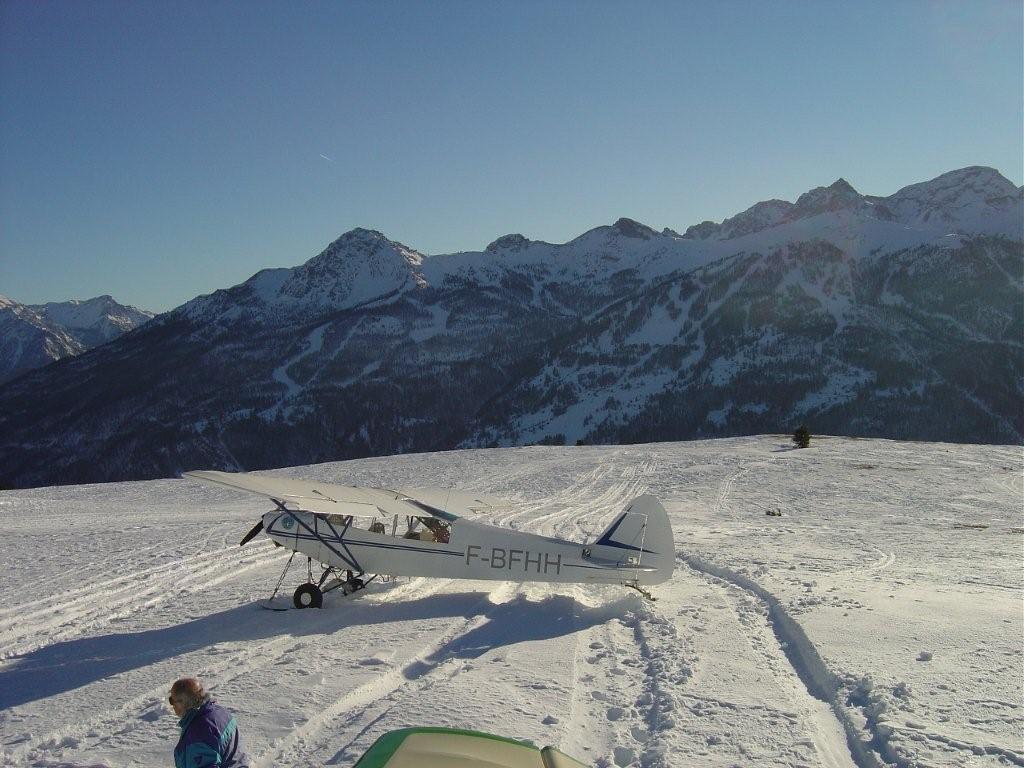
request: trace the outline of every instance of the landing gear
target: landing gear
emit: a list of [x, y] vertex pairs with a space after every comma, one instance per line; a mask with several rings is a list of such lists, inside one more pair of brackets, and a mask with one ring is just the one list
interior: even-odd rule
[[323, 600], [323, 593], [317, 585], [310, 583], [304, 583], [297, 588], [293, 596], [293, 602], [295, 607], [300, 609], [307, 608], [322, 608]]
[[[376, 575], [367, 577], [363, 572], [356, 573], [350, 570], [342, 571], [325, 565], [318, 581], [313, 580], [312, 558], [307, 558], [307, 581], [299, 586], [293, 594], [293, 604], [295, 608], [322, 608], [325, 594], [338, 588], [347, 596], [364, 589], [367, 584], [380, 577]], [[296, 553], [293, 551], [271, 596], [262, 606], [268, 610], [282, 611], [288, 608], [274, 605], [273, 601], [279, 591]]]
[[362, 589], [365, 587], [365, 582], [360, 578], [354, 575], [352, 571], [346, 571], [346, 580], [342, 586], [343, 591], [346, 595]]

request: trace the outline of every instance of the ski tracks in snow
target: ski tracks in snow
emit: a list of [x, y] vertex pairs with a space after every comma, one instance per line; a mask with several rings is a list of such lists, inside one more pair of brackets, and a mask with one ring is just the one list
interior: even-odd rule
[[[723, 578], [718, 569], [709, 573], [696, 558], [684, 558], [689, 575], [696, 580], [694, 598], [678, 605], [658, 603], [657, 609], [675, 614], [674, 623], [681, 633], [692, 632], [695, 660], [692, 669], [694, 685], [680, 688], [685, 705], [679, 710], [691, 743], [675, 744], [689, 761], [700, 761], [727, 750], [736, 750], [733, 759], [741, 763], [786, 766], [814, 765], [826, 768], [854, 768], [856, 764], [848, 748], [843, 728], [826, 701], [814, 696], [787, 655], [785, 642], [777, 636], [767, 604], [757, 595]], [[720, 629], [712, 636], [729, 640], [730, 648], [707, 647], [709, 662], [702, 659], [706, 629], [713, 621]], [[723, 650], [731, 660], [729, 667], [720, 667]], [[761, 734], [761, 741], [747, 739], [748, 732]], [[723, 634], [721, 627], [730, 625], [735, 629]], [[678, 760], [655, 765], [675, 765], [682, 761]], [[764, 741], [764, 734], [773, 734], [773, 740]], [[703, 734], [703, 743], [693, 736]]]
[[282, 553], [269, 548], [242, 558], [236, 545], [181, 558], [150, 567], [141, 567], [133, 573], [97, 582], [71, 591], [54, 601], [33, 602], [10, 607], [0, 614], [0, 661], [88, 633], [172, 598], [178, 598], [206, 590], [246, 572], [282, 559]]
[[[4, 755], [3, 765], [48, 764], [48, 756], [59, 756], [64, 748], [91, 754], [129, 753], [137, 749], [139, 743], [153, 738], [151, 723], [168, 719], [165, 697], [170, 680], [178, 676], [174, 670], [162, 676], [157, 684], [111, 708], [104, 708], [97, 714], [37, 736], [31, 734], [17, 743]], [[316, 624], [311, 634], [300, 638], [284, 631], [262, 641], [250, 640], [193, 652], [191, 659], [173, 658], [166, 664], [177, 669], [188, 668], [214, 691], [250, 690], [254, 679], [265, 673], [276, 675], [271, 669], [283, 665], [291, 666], [295, 658], [331, 656], [332, 645], [347, 648], [344, 641], [331, 637], [331, 614], [304, 614], [303, 619]], [[276, 740], [270, 756], [260, 755], [257, 765], [274, 765], [277, 758], [315, 736], [335, 715], [359, 704], [363, 698], [369, 701], [387, 693], [387, 685], [375, 679], [319, 710], [289, 734]], [[447, 581], [429, 583], [417, 579], [381, 592], [371, 588], [358, 596], [384, 605], [408, 594], [424, 599], [451, 586]], [[432, 646], [428, 644], [415, 657], [429, 655]], [[264, 693], [260, 698], [272, 706], [275, 701]], [[317, 691], [311, 689], [307, 699], [315, 699]], [[281, 614], [266, 614], [268, 622], [272, 617]], [[465, 619], [452, 623], [460, 627]], [[102, 696], [116, 700], [116, 696]]]
[[[110, 752], [130, 752], [139, 744], [133, 735], [154, 721], [168, 717], [166, 695], [172, 676], [140, 693], [113, 706], [101, 709], [98, 714], [71, 723], [38, 736], [32, 736], [17, 744], [10, 753], [10, 762], [3, 765], [46, 764], [47, 755], [70, 745], [85, 753]], [[226, 652], [220, 661], [208, 661], [194, 672], [212, 686], [219, 687], [229, 684], [236, 679], [251, 674], [255, 669], [272, 664], [294, 645], [294, 637], [282, 636], [262, 642], [250, 642]], [[97, 711], [93, 706], [87, 711]]]
[[[341, 759], [354, 760], [360, 752], [348, 754], [348, 750], [393, 708], [397, 699], [408, 691], [429, 688], [434, 682], [432, 674], [442, 665], [434, 660], [446, 658], [445, 650], [459, 639], [488, 621], [491, 610], [512, 597], [515, 591], [514, 586], [506, 583], [489, 593], [482, 594], [469, 617], [452, 620], [438, 638], [436, 632], [423, 632], [426, 641], [411, 653], [404, 651], [400, 664], [388, 663], [387, 670], [326, 704], [285, 736], [275, 741], [270, 748], [253, 759], [254, 768], [269, 768], [281, 764], [337, 764]], [[433, 584], [419, 595], [436, 593], [452, 585], [451, 580]], [[380, 645], [387, 646], [389, 641], [382, 636]], [[449, 674], [458, 674], [455, 670], [445, 670]], [[360, 751], [370, 745], [361, 743]], [[310, 698], [319, 698], [312, 691]], [[326, 755], [334, 755], [327, 761]]]
[[[741, 578], [731, 578], [728, 569], [707, 567], [700, 559], [680, 553], [679, 560], [701, 579], [713, 587], [723, 606], [738, 624], [746, 649], [736, 649], [737, 665], [740, 669], [734, 685], [737, 690], [767, 685], [778, 699], [769, 706], [756, 702], [740, 702], [701, 697], [692, 698], [686, 710], [703, 718], [710, 712], [725, 713], [724, 721], [732, 720], [730, 711], [746, 710], [747, 714], [774, 723], [766, 732], [782, 730], [791, 735], [772, 750], [760, 752], [765, 745], [743, 745], [740, 740], [734, 740], [741, 759], [766, 764], [781, 758], [781, 765], [803, 765], [813, 752], [812, 763], [827, 768], [856, 768], [856, 763], [846, 743], [844, 728], [830, 708], [830, 703], [818, 698], [801, 678], [801, 671], [795, 667], [786, 652], [785, 641], [779, 637], [770, 617], [764, 594], [747, 589]], [[722, 482], [712, 516], [720, 520], [736, 481], [755, 467], [771, 468], [777, 457], [772, 454], [766, 458], [745, 462]], [[727, 740], [715, 734], [709, 734], [705, 750], [696, 753], [704, 757]], [[882, 558], [868, 567], [873, 570], [883, 570], [895, 562], [895, 555], [880, 552]], [[704, 618], [700, 609], [680, 611], [683, 623], [689, 625], [693, 618]], [[740, 658], [746, 656], [754, 665], [743, 671]], [[771, 680], [764, 680], [764, 671], [770, 674]]]
[[[578, 540], [588, 535], [595, 537], [610, 521], [610, 517], [647, 489], [646, 479], [655, 471], [656, 461], [647, 458], [630, 466], [624, 471], [610, 462], [598, 465], [582, 473], [571, 486], [544, 500], [522, 505], [510, 514], [498, 521], [501, 525], [510, 525], [528, 532], [561, 536], [571, 540]], [[599, 526], [594, 530], [589, 530], [593, 526]]]
[[886, 552], [879, 549], [875, 549], [879, 556], [878, 560], [870, 564], [865, 568], [869, 571], [879, 572], [889, 569], [896, 561], [897, 557], [895, 552]]
[[[578, 633], [574, 664], [576, 681], [571, 706], [571, 719], [560, 744], [564, 750], [605, 767], [673, 768], [682, 765], [733, 763], [783, 767], [812, 765], [827, 768], [854, 768], [844, 732], [827, 704], [814, 698], [804, 687], [769, 624], [765, 607], [737, 586], [687, 570], [697, 584], [683, 595], [668, 594], [653, 604], [635, 598], [621, 616]], [[733, 623], [731, 662], [727, 668], [719, 668], [721, 648], [707, 649], [711, 665], [702, 658], [705, 627], [709, 621]]]

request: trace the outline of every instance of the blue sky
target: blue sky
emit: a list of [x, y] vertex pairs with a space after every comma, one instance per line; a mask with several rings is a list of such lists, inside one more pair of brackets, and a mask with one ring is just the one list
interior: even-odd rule
[[0, 294], [28, 303], [111, 294], [123, 302], [162, 312], [197, 295], [240, 282], [263, 267], [301, 264], [342, 233], [356, 226], [374, 228], [427, 254], [480, 249], [504, 233], [559, 243], [623, 216], [679, 230], [705, 219], [721, 220], [765, 198], [789, 198], [843, 176], [861, 192], [881, 195], [966, 165], [992, 165], [1019, 186], [1024, 174], [1024, 21], [1021, 1], [925, 2], [353, 2], [59, 2], [8, 0], [0, 5]]

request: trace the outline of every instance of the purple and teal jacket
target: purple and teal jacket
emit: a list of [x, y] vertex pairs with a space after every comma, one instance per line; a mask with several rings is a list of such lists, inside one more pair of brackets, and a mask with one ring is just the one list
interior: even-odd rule
[[180, 720], [181, 736], [174, 750], [175, 768], [249, 768], [249, 759], [240, 746], [236, 720], [230, 712], [213, 701], [209, 701], [187, 712]]

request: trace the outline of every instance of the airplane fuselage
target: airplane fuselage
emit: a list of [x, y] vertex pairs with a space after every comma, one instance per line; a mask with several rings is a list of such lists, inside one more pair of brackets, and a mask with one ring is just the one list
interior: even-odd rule
[[447, 532], [448, 541], [428, 541], [396, 535], [395, 531], [380, 533], [355, 527], [351, 518], [333, 519], [307, 512], [275, 510], [264, 515], [264, 531], [278, 544], [306, 555], [333, 568], [361, 573], [487, 580], [536, 581], [567, 583], [652, 584], [664, 581], [663, 574], [640, 562], [641, 552], [619, 546], [586, 545], [484, 524], [464, 518], [454, 520]]

